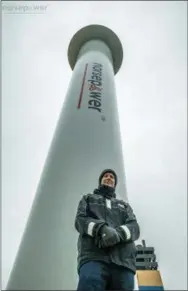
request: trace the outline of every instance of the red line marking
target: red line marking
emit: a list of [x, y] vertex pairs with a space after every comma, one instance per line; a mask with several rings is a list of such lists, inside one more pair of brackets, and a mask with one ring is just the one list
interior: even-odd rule
[[77, 107], [78, 109], [82, 106], [81, 105], [83, 94], [84, 86], [87, 70], [88, 64], [86, 64], [83, 78], [81, 89], [79, 97], [78, 105]]

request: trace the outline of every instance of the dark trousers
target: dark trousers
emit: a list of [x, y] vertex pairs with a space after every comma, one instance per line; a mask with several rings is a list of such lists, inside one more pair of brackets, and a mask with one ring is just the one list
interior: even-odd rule
[[81, 266], [79, 274], [79, 280], [78, 284], [77, 291], [93, 291], [116, 290], [122, 290], [120, 291], [134, 290], [134, 273], [128, 269], [114, 264], [107, 264], [102, 262], [96, 261], [90, 261]]

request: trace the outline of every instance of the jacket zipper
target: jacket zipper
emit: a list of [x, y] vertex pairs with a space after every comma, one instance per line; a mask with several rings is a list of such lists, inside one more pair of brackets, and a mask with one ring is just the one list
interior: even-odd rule
[[105, 216], [105, 222], [108, 222], [106, 221], [107, 215], [107, 209], [106, 202], [106, 198], [104, 198], [104, 202]]

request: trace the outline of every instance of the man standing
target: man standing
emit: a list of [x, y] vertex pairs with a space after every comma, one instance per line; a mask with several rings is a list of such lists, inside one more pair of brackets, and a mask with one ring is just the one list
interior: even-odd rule
[[138, 239], [140, 232], [138, 223], [132, 209], [129, 204], [121, 200], [116, 199], [115, 188], [117, 184], [117, 175], [112, 169], [106, 169], [101, 174], [99, 178], [99, 188], [94, 190], [93, 194], [88, 194], [83, 196], [79, 203], [75, 220], [75, 229], [79, 232], [78, 247], [78, 275], [79, 273], [78, 291], [130, 290], [134, 290], [134, 277], [136, 270], [135, 264], [136, 250], [134, 241]]

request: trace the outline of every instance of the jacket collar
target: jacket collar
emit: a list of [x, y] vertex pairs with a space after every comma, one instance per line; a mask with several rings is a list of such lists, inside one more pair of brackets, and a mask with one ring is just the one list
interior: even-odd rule
[[116, 198], [115, 189], [112, 188], [104, 185], [99, 186], [97, 189], [95, 189], [93, 193], [96, 194], [101, 195], [108, 199], [115, 198]]

